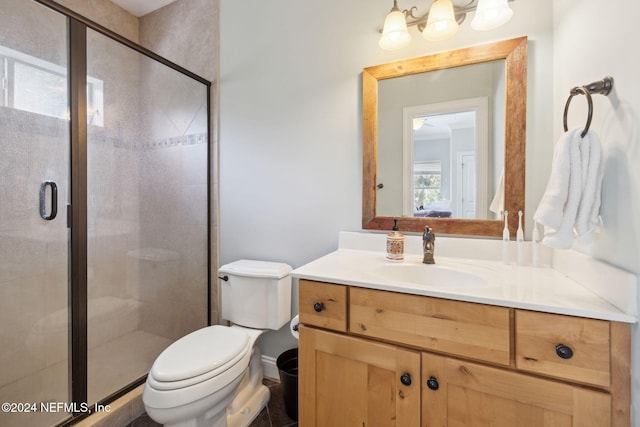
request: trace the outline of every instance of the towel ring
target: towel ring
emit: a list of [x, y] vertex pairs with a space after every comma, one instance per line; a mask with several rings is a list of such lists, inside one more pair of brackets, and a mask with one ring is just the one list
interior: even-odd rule
[[564, 131], [568, 132], [567, 119], [569, 105], [573, 97], [581, 93], [587, 97], [588, 107], [588, 113], [586, 125], [581, 135], [582, 139], [587, 134], [592, 120], [593, 110], [593, 104], [591, 94], [601, 94], [607, 96], [611, 91], [613, 87], [613, 78], [609, 76], [605, 76], [602, 80], [596, 81], [580, 87], [575, 87], [570, 91], [570, 95], [565, 105], [563, 119]]
[[573, 97], [578, 94], [581, 93], [585, 95], [587, 99], [588, 105], [588, 112], [587, 121], [584, 129], [582, 133], [581, 132], [581, 137], [584, 138], [588, 131], [592, 120], [593, 110], [593, 104], [590, 92], [587, 88], [583, 87], [576, 87], [571, 90], [571, 93], [565, 105], [563, 119], [564, 131], [567, 132], [568, 131], [567, 120], [569, 105]]

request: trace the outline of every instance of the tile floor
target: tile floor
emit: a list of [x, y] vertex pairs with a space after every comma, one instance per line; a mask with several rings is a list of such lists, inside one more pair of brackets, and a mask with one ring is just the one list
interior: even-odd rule
[[[282, 395], [282, 388], [280, 384], [265, 378], [264, 384], [268, 386], [271, 393], [271, 397], [267, 407], [262, 411], [249, 427], [297, 427], [298, 423], [287, 416]], [[144, 414], [125, 427], [159, 427], [160, 425], [152, 420], [145, 414]]]

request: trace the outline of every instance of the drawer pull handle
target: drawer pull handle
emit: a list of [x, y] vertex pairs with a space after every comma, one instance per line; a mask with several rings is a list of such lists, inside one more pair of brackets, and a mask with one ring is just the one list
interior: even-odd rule
[[427, 380], [427, 386], [430, 390], [437, 391], [439, 388], [439, 384], [437, 378], [436, 378], [432, 376]]
[[319, 313], [319, 312], [323, 311], [324, 307], [324, 304], [321, 302], [316, 302], [313, 307], [315, 311]]
[[565, 359], [571, 359], [573, 356], [573, 352], [571, 348], [563, 344], [557, 344], [556, 347], [556, 353], [560, 358]]
[[411, 377], [409, 373], [406, 372], [402, 374], [400, 378], [401, 383], [406, 386], [410, 386], [412, 382]]

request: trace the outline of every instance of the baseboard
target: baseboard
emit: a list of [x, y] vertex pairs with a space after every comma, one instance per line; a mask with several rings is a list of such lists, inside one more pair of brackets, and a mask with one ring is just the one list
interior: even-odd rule
[[274, 381], [279, 382], [279, 374], [276, 363], [276, 358], [271, 357], [262, 355], [262, 364], [264, 373], [264, 377]]

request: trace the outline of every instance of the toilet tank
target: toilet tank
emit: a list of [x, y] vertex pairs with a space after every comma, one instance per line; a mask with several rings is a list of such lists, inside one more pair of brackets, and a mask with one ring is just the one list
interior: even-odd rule
[[291, 277], [288, 273], [293, 269], [288, 265], [283, 263], [249, 260], [239, 260], [220, 267], [218, 276], [227, 280], [221, 279], [221, 315], [223, 319], [228, 320], [235, 324], [252, 328], [277, 330], [290, 320], [291, 308]]

